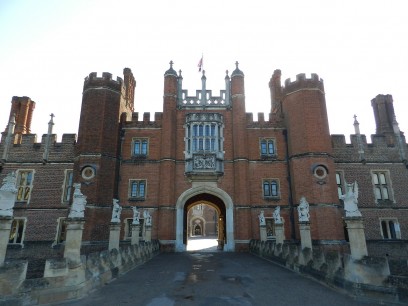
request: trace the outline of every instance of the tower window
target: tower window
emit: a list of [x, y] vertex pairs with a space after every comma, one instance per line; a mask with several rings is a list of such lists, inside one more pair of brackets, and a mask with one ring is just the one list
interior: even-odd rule
[[263, 197], [267, 199], [268, 198], [278, 198], [279, 196], [279, 184], [277, 180], [275, 179], [264, 179], [263, 182]]
[[185, 167], [185, 171], [188, 175], [192, 174], [197, 175], [209, 175], [215, 177], [222, 175], [224, 166], [223, 164], [224, 156], [223, 145], [224, 141], [223, 134], [223, 115], [216, 113], [190, 113], [186, 115], [185, 134], [185, 158], [186, 162]]
[[134, 138], [132, 144], [132, 155], [138, 157], [146, 157], [148, 154], [148, 139], [142, 138]]
[[275, 157], [276, 155], [276, 150], [275, 139], [271, 139], [269, 138], [267, 139], [260, 139], [260, 149], [261, 157], [264, 158], [271, 157]]
[[132, 200], [145, 200], [146, 194], [146, 180], [131, 180], [129, 184], [129, 199]]
[[[218, 137], [215, 132], [215, 124], [209, 123], [197, 123], [188, 127], [188, 134], [187, 132], [188, 140], [187, 145], [188, 152], [216, 152], [216, 141]], [[191, 132], [192, 129], [192, 134]]]

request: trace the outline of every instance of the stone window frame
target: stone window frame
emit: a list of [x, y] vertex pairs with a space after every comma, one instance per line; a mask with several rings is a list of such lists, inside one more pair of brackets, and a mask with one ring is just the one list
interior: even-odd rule
[[220, 121], [208, 119], [201, 121], [198, 119], [190, 121], [185, 124], [185, 151], [187, 154], [202, 153], [215, 153], [215, 154], [224, 152], [224, 138], [223, 134], [224, 130], [224, 124]]
[[[123, 222], [124, 224], [124, 235], [123, 239], [126, 240], [131, 240], [132, 232], [132, 230], [131, 226], [133, 222], [133, 218], [125, 218]], [[139, 227], [140, 225], [139, 238], [140, 240], [144, 240], [145, 234], [144, 218], [139, 218]]]
[[[129, 180], [128, 195], [128, 199], [132, 201], [144, 201], [146, 200], [147, 192], [147, 180], [145, 179], [131, 179]], [[141, 183], [144, 183], [144, 192], [142, 196], [139, 195], [140, 191], [140, 187]], [[136, 195], [132, 195], [133, 189], [133, 184], [137, 184], [136, 190], [137, 194]]]
[[[135, 158], [147, 158], [147, 157], [149, 154], [149, 138], [147, 137], [136, 137], [132, 138], [131, 152], [131, 156]], [[139, 148], [138, 152], [135, 152], [137, 142], [140, 142]], [[143, 149], [143, 145], [145, 142], [146, 146], [145, 150]]]
[[73, 188], [73, 169], [65, 169], [64, 172], [64, 179], [62, 187], [61, 186], [62, 190], [61, 203], [64, 204], [68, 204], [70, 200], [72, 194]]
[[[392, 181], [390, 175], [390, 171], [387, 169], [372, 169], [371, 171], [370, 169], [370, 174], [373, 191], [374, 198], [376, 204], [391, 204], [396, 203], [392, 186]], [[388, 194], [388, 199], [378, 199], [376, 194], [376, 190], [379, 186], [381, 188], [382, 186], [386, 186]], [[375, 184], [374, 179], [374, 174], [384, 174], [386, 184], [379, 183], [381, 184]]]
[[[25, 217], [14, 217], [12, 223], [9, 236], [9, 240], [8, 244], [17, 245], [21, 245], [23, 248], [24, 244], [25, 234], [27, 222], [27, 218]], [[10, 240], [14, 240], [11, 243]]]
[[[266, 178], [262, 179], [262, 194], [264, 199], [267, 200], [279, 200], [281, 197], [280, 186], [280, 182], [278, 178]], [[276, 195], [273, 195], [272, 192], [272, 184], [275, 183], [276, 185], [277, 192]], [[266, 195], [265, 192], [265, 187], [267, 183], [269, 186], [270, 195]]]
[[52, 245], [53, 246], [64, 243], [66, 239], [67, 217], [59, 217], [58, 219], [57, 217], [57, 222], [56, 233], [54, 241]]
[[[265, 137], [260, 137], [259, 140], [259, 147], [260, 157], [263, 159], [277, 158], [277, 147], [276, 143], [277, 143], [275, 138]], [[273, 152], [269, 152], [270, 146], [270, 144], [272, 144]], [[263, 150], [263, 144], [265, 144], [265, 150]]]
[[[344, 171], [342, 170], [336, 170], [335, 173], [335, 177], [338, 194], [339, 199], [341, 198], [339, 197], [345, 193], [345, 180]], [[340, 180], [340, 184], [338, 181], [338, 176]], [[338, 193], [341, 191], [341, 194]]]
[[[35, 170], [33, 169], [18, 169], [16, 173], [16, 179], [17, 177], [16, 183], [17, 193], [15, 202], [21, 204], [27, 204], [27, 206], [30, 202], [33, 188], [33, 184], [35, 176]], [[21, 185], [21, 177], [22, 173], [31, 173], [30, 185]], [[20, 199], [19, 198], [21, 194], [24, 198]], [[26, 194], [28, 190], [28, 197], [26, 197]]]
[[[400, 240], [401, 238], [401, 234], [400, 225], [397, 218], [379, 218], [380, 232], [382, 239], [387, 240]], [[384, 229], [385, 231], [386, 229], [386, 235], [389, 237], [385, 237]], [[392, 225], [392, 229], [391, 227], [390, 225]]]
[[185, 170], [186, 176], [192, 180], [200, 180], [204, 178], [209, 181], [215, 181], [224, 174], [224, 127], [224, 116], [219, 113], [206, 112], [204, 113], [188, 113], [185, 115], [184, 134], [184, 148]]

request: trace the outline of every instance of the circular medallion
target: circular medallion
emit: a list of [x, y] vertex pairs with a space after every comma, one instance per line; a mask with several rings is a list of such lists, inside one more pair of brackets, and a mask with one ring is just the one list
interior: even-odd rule
[[82, 170], [81, 174], [84, 179], [89, 180], [93, 178], [94, 178], [95, 174], [95, 169], [93, 167], [89, 166], [85, 166]]

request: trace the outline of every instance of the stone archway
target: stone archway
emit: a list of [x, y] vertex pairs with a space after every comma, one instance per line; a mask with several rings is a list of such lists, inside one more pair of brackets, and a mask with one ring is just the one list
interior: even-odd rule
[[231, 197], [223, 190], [217, 187], [203, 185], [190, 188], [181, 194], [176, 203], [176, 252], [181, 252], [186, 251], [185, 237], [186, 233], [185, 215], [186, 203], [194, 197], [200, 197], [204, 199], [208, 198], [213, 202], [217, 202], [217, 205], [222, 205], [223, 211], [225, 211], [225, 231], [226, 243], [224, 246], [224, 251], [234, 251], [235, 249], [234, 233], [233, 210], [233, 203]]
[[[191, 218], [190, 222], [188, 225], [189, 229], [190, 227], [190, 233], [189, 231], [188, 236], [197, 235], [195, 229], [198, 226], [200, 229], [201, 235], [205, 236], [206, 230], [206, 221], [203, 217], [197, 216], [193, 216], [195, 217]], [[198, 220], [199, 222], [199, 223], [197, 222]]]

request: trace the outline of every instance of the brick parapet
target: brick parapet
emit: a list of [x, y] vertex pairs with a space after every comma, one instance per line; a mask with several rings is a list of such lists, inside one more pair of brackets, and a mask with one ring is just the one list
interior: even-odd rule
[[265, 117], [264, 113], [258, 113], [258, 121], [254, 121], [253, 117], [253, 113], [246, 113], [246, 124], [247, 128], [262, 128], [266, 127], [275, 128], [283, 128], [284, 126], [283, 121], [279, 117], [272, 113], [268, 113], [268, 118], [265, 118]]
[[282, 90], [282, 94], [285, 95], [304, 89], [318, 89], [324, 92], [324, 88], [323, 81], [317, 74], [313, 73], [311, 75], [311, 79], [305, 77], [307, 76], [303, 73], [296, 75], [296, 80], [292, 82], [290, 78], [289, 78], [285, 80], [285, 85]]
[[[346, 143], [345, 136], [343, 135], [331, 135], [331, 140], [333, 151], [333, 155], [336, 162], [361, 162], [361, 156], [359, 152], [362, 148], [364, 155], [365, 162], [394, 162], [398, 163], [402, 161], [401, 158], [397, 140], [395, 140], [393, 144], [390, 144], [385, 135], [371, 135], [371, 143], [367, 143], [366, 135], [361, 135], [361, 149], [358, 138], [358, 135], [352, 134], [354, 135], [350, 135], [350, 143]], [[405, 146], [405, 152], [408, 152], [408, 145], [406, 144], [405, 137], [403, 137], [402, 142]]]
[[124, 126], [125, 130], [127, 128], [161, 128], [162, 126], [163, 113], [161, 112], [155, 112], [154, 115], [154, 120], [150, 120], [151, 116], [151, 112], [144, 112], [143, 115], [142, 120], [139, 120], [139, 113], [135, 112], [132, 115], [131, 121], [127, 121]]
[[[46, 133], [42, 137], [41, 142], [37, 142], [37, 134], [22, 134], [22, 142], [19, 144], [12, 144], [9, 148], [7, 162], [43, 162], [43, 155], [46, 145]], [[74, 153], [76, 142], [76, 134], [63, 134], [61, 142], [56, 142], [57, 135], [53, 134], [50, 141], [48, 162], [72, 162], [74, 158]], [[5, 145], [5, 137], [3, 137], [0, 146], [0, 152], [3, 152]]]
[[108, 88], [115, 91], [120, 92], [122, 91], [123, 79], [117, 76], [116, 80], [112, 80], [112, 74], [107, 72], [102, 72], [102, 77], [98, 77], [96, 72], [92, 72], [85, 78], [84, 83], [83, 91], [85, 91], [90, 88], [100, 87], [107, 88]]

